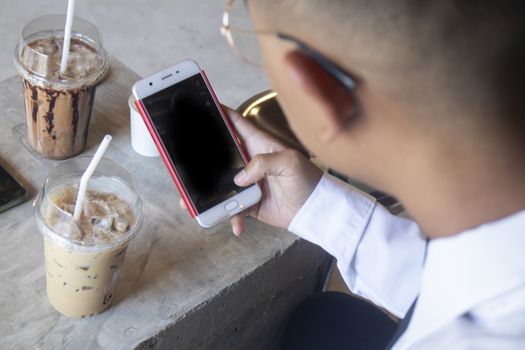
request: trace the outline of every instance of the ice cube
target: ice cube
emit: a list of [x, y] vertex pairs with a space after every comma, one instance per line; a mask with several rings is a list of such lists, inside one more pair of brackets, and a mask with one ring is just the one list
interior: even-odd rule
[[113, 230], [119, 233], [123, 233], [127, 232], [130, 228], [131, 226], [131, 222], [130, 218], [121, 216], [119, 216], [113, 220], [113, 222], [112, 226]]
[[63, 210], [68, 212], [69, 215], [57, 210], [55, 206], [50, 206], [55, 209], [44, 208], [50, 215], [46, 214], [48, 224], [52, 223], [52, 228], [67, 237], [81, 241], [87, 244], [99, 242], [106, 242], [117, 239], [127, 232], [131, 227], [134, 221], [134, 215], [129, 205], [114, 194], [89, 190], [86, 194], [85, 202], [83, 203], [81, 216], [78, 224], [73, 222], [71, 214], [73, 213], [77, 195], [77, 189], [72, 186], [66, 186], [52, 193], [52, 201]]
[[65, 237], [67, 237], [73, 240], [82, 241], [84, 237], [84, 235], [80, 227], [78, 227], [74, 221], [70, 220], [71, 221], [65, 221], [57, 222], [52, 228], [54, 231]]
[[110, 220], [109, 220], [105, 218], [93, 218], [91, 219], [91, 223], [92, 225], [94, 230], [105, 230], [107, 231], [110, 227]]
[[100, 200], [94, 199], [89, 199], [87, 200], [86, 200], [83, 206], [85, 214], [88, 217], [93, 217], [102, 218], [110, 215], [111, 214], [111, 210], [106, 203]]

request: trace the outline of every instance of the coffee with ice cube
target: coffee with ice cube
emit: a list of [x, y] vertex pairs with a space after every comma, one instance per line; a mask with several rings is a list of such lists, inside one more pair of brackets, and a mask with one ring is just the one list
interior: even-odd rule
[[[47, 203], [43, 203], [42, 209], [43, 219], [46, 226], [59, 234], [59, 240], [46, 236], [44, 242], [45, 251], [47, 290], [49, 300], [55, 309], [68, 316], [77, 317], [91, 316], [100, 313], [109, 307], [113, 299], [120, 269], [127, 251], [127, 240], [121, 244], [113, 244], [123, 238], [136, 225], [137, 221], [130, 205], [114, 193], [89, 190], [88, 189], [79, 222], [75, 222], [72, 218], [79, 187], [67, 184], [54, 190], [49, 194]], [[61, 236], [69, 242], [75, 242], [81, 249], [76, 249], [60, 241]], [[83, 251], [82, 245], [91, 249]], [[99, 245], [101, 249], [93, 249]]]

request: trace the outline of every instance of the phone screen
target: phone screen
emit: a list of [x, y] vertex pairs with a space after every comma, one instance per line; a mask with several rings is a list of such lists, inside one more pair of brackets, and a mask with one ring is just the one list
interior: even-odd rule
[[246, 165], [227, 127], [201, 74], [197, 74], [143, 99], [143, 104], [148, 113], [185, 188], [198, 213], [203, 212], [239, 193], [242, 189], [234, 184], [233, 177]]
[[25, 190], [4, 168], [0, 166], [0, 212], [1, 212], [22, 202], [24, 198], [25, 194]]

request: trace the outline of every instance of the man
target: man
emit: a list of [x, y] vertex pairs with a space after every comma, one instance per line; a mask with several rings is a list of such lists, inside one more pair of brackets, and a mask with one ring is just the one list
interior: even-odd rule
[[[232, 112], [231, 116], [253, 160], [234, 179], [241, 187], [260, 181], [265, 194], [260, 204], [247, 213], [264, 222], [286, 229], [324, 248], [337, 259], [337, 265], [351, 290], [405, 320], [390, 345], [395, 349], [525, 349], [525, 145], [525, 7], [521, 1], [485, 2], [384, 0], [270, 1], [252, 0], [249, 7], [269, 78], [293, 130], [304, 144], [326, 164], [344, 174], [397, 196], [416, 222], [394, 217], [364, 194], [324, 173], [296, 152], [287, 149]], [[307, 45], [348, 74], [356, 83], [354, 90], [345, 86], [304, 47], [273, 33], [283, 33]], [[242, 214], [231, 220], [234, 233], [239, 236], [245, 227]], [[303, 349], [312, 348], [317, 334], [303, 332]], [[341, 349], [354, 347], [350, 328], [345, 343], [340, 343]], [[286, 344], [300, 344], [294, 338]]]

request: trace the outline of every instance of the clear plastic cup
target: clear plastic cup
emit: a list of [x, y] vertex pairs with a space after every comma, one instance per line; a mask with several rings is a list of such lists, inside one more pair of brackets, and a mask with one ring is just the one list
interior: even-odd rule
[[[138, 194], [131, 174], [114, 162], [104, 158], [100, 162], [88, 184], [88, 191], [95, 191], [99, 193], [112, 193], [129, 206], [133, 218], [122, 234], [109, 237], [92, 235], [91, 237], [79, 235], [78, 225], [73, 221], [72, 210], [64, 210], [56, 204], [57, 194], [70, 185], [78, 187], [80, 179], [92, 158], [88, 157], [79, 157], [60, 164], [50, 172], [34, 203], [34, 212], [38, 229], [44, 238], [47, 295], [52, 306], [62, 314], [72, 317], [83, 317], [96, 315], [106, 310], [114, 298], [117, 282], [128, 244], [137, 235], [143, 220], [142, 203]], [[118, 217], [111, 216], [105, 224], [114, 225]], [[98, 220], [90, 217], [89, 221]]]
[[97, 27], [85, 20], [77, 17], [74, 18], [71, 36], [71, 45], [67, 68], [64, 73], [60, 73], [60, 65], [66, 15], [48, 15], [34, 18], [23, 29], [21, 37], [14, 53], [14, 64], [23, 81], [28, 140], [33, 149], [46, 158], [55, 159], [67, 159], [84, 151], [88, 133], [88, 128], [95, 96], [95, 86], [103, 79], [109, 68], [108, 57], [102, 45], [102, 39]]

